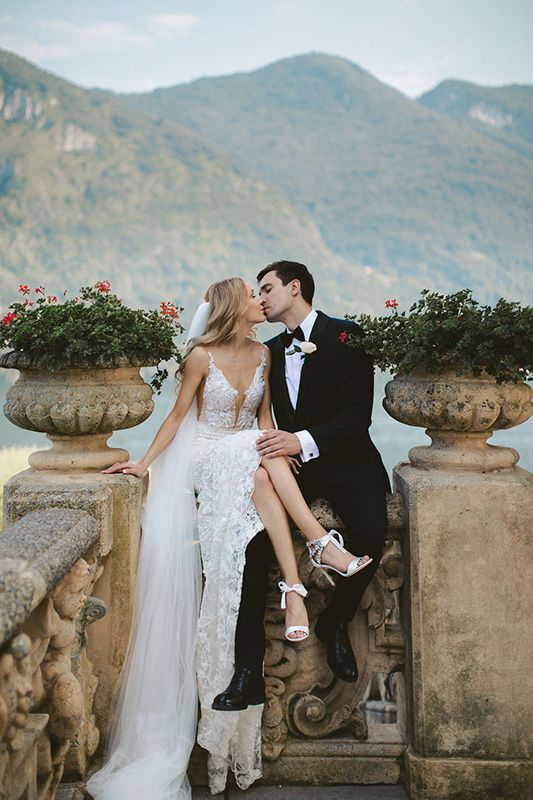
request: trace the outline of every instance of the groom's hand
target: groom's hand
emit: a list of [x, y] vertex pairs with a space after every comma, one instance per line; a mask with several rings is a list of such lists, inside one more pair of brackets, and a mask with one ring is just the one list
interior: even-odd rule
[[269, 458], [281, 456], [291, 456], [299, 454], [301, 450], [301, 444], [299, 439], [294, 433], [290, 433], [282, 430], [271, 430], [265, 432], [257, 441], [257, 449], [261, 457], [265, 457]]

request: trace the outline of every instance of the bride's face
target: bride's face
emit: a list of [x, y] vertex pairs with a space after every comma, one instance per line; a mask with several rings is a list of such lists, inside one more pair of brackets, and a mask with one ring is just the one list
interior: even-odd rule
[[244, 316], [247, 322], [254, 325], [265, 321], [265, 314], [262, 307], [260, 298], [257, 296], [255, 290], [248, 284], [246, 284], [246, 290], [248, 303], [244, 313]]

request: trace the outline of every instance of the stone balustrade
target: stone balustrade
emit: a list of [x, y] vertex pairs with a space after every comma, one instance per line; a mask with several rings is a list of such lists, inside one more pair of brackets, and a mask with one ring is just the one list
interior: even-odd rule
[[[360, 674], [355, 685], [335, 680], [325, 661], [325, 648], [313, 635], [296, 647], [285, 641], [274, 567], [266, 616], [267, 648], [265, 667], [267, 694], [263, 724], [264, 783], [398, 783], [402, 770], [412, 800], [523, 800], [532, 784], [533, 706], [531, 614], [533, 475], [517, 466], [518, 452], [486, 443], [493, 430], [520, 424], [533, 413], [529, 386], [497, 386], [486, 378], [447, 374], [399, 377], [387, 385], [384, 407], [402, 423], [425, 426], [433, 444], [416, 448], [394, 469], [394, 493], [388, 497], [389, 530], [381, 564], [349, 629]], [[4, 489], [4, 532], [0, 538], [0, 737], [0, 800], [53, 800], [61, 777], [80, 786], [104, 748], [113, 696], [127, 648], [136, 579], [142, 509], [149, 476], [105, 475], [98, 470], [116, 454], [94, 436], [107, 438], [110, 432], [75, 428], [49, 435], [57, 449], [31, 458], [32, 468], [11, 477]], [[301, 536], [294, 534], [299, 573], [309, 589], [308, 608], [312, 628], [332, 589], [320, 571], [312, 569]], [[23, 384], [10, 397], [7, 410], [18, 425], [18, 401], [34, 412]], [[69, 409], [57, 400], [44, 415], [56, 420], [79, 401], [83, 420], [83, 393], [69, 395]], [[312, 509], [325, 528], [343, 528], [325, 504], [318, 501]], [[204, 759], [198, 747], [191, 761], [191, 781], [205, 784]], [[118, 410], [111, 378], [99, 382]]]
[[65, 768], [81, 773], [98, 744], [99, 735], [91, 708], [97, 682], [85, 650], [85, 625], [106, 613], [106, 605], [90, 597], [92, 587], [99, 576], [98, 527], [96, 520], [84, 510], [51, 508], [47, 510], [30, 511], [6, 528], [0, 538], [0, 797], [7, 800], [50, 800], [54, 797]]

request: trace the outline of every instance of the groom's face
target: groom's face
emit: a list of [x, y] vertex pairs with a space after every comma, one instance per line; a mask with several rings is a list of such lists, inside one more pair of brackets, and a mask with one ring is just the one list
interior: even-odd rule
[[282, 319], [284, 314], [292, 307], [299, 292], [299, 281], [290, 281], [288, 284], [284, 285], [273, 269], [265, 275], [261, 280], [259, 286], [259, 293], [263, 310], [268, 322], [276, 322]]

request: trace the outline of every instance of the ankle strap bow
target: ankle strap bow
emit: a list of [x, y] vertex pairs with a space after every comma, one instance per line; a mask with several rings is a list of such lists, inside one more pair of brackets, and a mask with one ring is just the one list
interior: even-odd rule
[[300, 583], [290, 586], [283, 581], [279, 581], [278, 585], [282, 593], [281, 604], [281, 608], [284, 609], [286, 608], [286, 594], [293, 591], [295, 592], [304, 598], [306, 597], [308, 593], [304, 586]]

